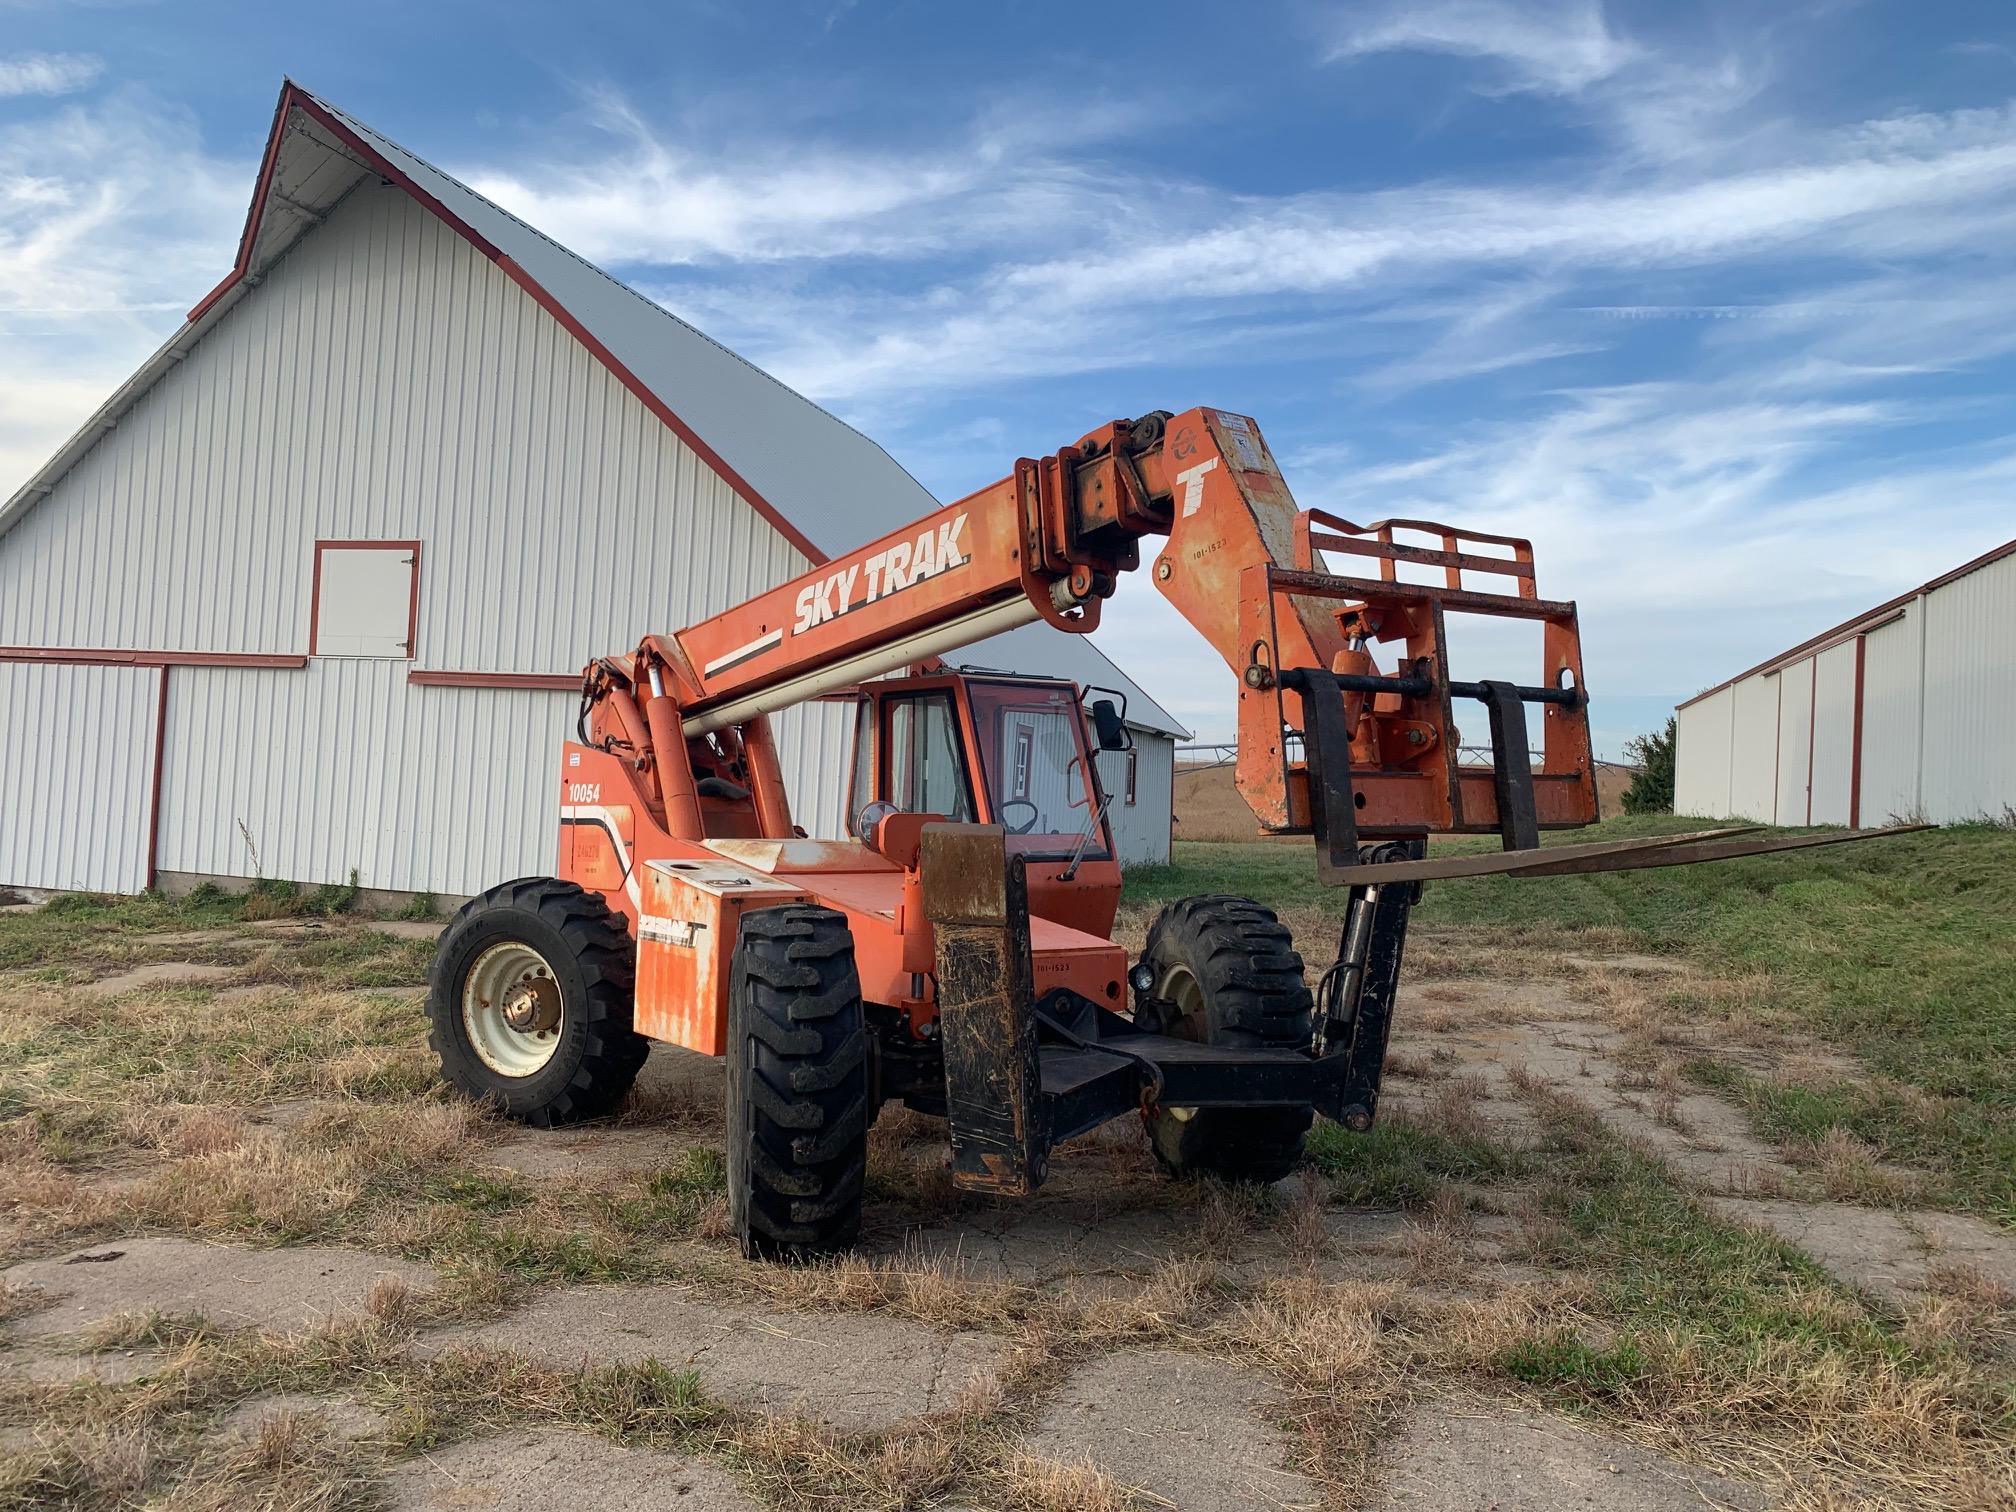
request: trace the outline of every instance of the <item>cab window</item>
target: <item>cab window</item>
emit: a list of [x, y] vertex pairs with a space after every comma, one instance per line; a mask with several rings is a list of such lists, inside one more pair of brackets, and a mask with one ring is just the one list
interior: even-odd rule
[[890, 801], [905, 812], [941, 814], [956, 822], [973, 822], [974, 810], [961, 749], [958, 723], [950, 694], [936, 693], [889, 699], [885, 702]]
[[[1054, 685], [974, 682], [967, 686], [994, 819], [1008, 829], [1010, 849], [1033, 855], [1069, 854], [1096, 812], [1099, 797], [1086, 788], [1087, 764], [1079, 705], [1073, 691]], [[1088, 858], [1103, 858], [1109, 853], [1102, 824], [1085, 847]]]

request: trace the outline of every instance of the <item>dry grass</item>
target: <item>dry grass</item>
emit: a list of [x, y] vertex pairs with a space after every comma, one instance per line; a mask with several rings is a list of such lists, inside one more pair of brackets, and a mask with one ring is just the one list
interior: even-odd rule
[[[1012, 1282], [922, 1248], [791, 1269], [748, 1268], [729, 1257], [712, 1134], [720, 1112], [696, 1082], [679, 1080], [633, 1099], [621, 1122], [675, 1132], [664, 1169], [526, 1180], [485, 1164], [502, 1126], [433, 1090], [415, 1004], [355, 990], [411, 964], [338, 927], [236, 957], [243, 976], [282, 984], [252, 1012], [193, 990], [94, 1002], [58, 985], [9, 983], [0, 1027], [0, 1069], [23, 1109], [0, 1144], [0, 1199], [14, 1250], [143, 1228], [280, 1242], [311, 1238], [430, 1258], [447, 1283], [427, 1298], [381, 1285], [360, 1322], [303, 1339], [259, 1339], [143, 1321], [102, 1337], [168, 1349], [166, 1365], [139, 1384], [0, 1390], [0, 1422], [35, 1422], [45, 1443], [0, 1481], [0, 1509], [70, 1502], [342, 1507], [378, 1456], [478, 1434], [556, 1425], [721, 1461], [769, 1506], [894, 1511], [978, 1488], [1009, 1508], [1130, 1507], [1143, 1499], [1092, 1468], [1027, 1458], [1017, 1440], [1074, 1367], [1116, 1349], [1171, 1348], [1241, 1363], [1282, 1384], [1293, 1460], [1340, 1506], [1364, 1488], [1382, 1438], [1415, 1398], [1455, 1391], [1581, 1413], [1667, 1453], [1769, 1479], [1794, 1504], [1995, 1505], [2016, 1455], [2007, 1406], [2012, 1300], [1979, 1273], [1948, 1273], [1900, 1326], [1754, 1238], [1737, 1238], [1545, 1084], [1514, 1078], [1545, 1132], [1538, 1149], [1507, 1153], [1484, 1086], [1444, 1046], [1397, 1060], [1423, 1084], [1376, 1150], [1424, 1176], [1406, 1200], [1414, 1221], [1378, 1258], [1398, 1279], [1338, 1280], [1328, 1212], [1348, 1183], [1317, 1175], [1269, 1197], [1213, 1184], [1162, 1185], [1127, 1120], [1061, 1153], [1049, 1210], [1098, 1195], [1097, 1212], [1184, 1208], [1193, 1251], [1147, 1267], [1132, 1254], [1060, 1288]], [[527, 1284], [677, 1277], [773, 1307], [892, 1314], [938, 1329], [985, 1328], [1008, 1341], [1002, 1378], [934, 1416], [856, 1437], [709, 1402], [691, 1378], [650, 1366], [570, 1374], [499, 1354], [454, 1350], [423, 1361], [407, 1348], [418, 1327], [503, 1310]], [[1611, 972], [1581, 982], [1554, 956], [1521, 964], [1544, 987], [1505, 1002], [1574, 1000], [1624, 1033], [1624, 1059], [1655, 1108], [1688, 1090], [1677, 1069], [1699, 1051], [1646, 982]], [[871, 1133], [871, 1191], [910, 1222], [952, 1222], [984, 1205], [950, 1187], [938, 1122], [890, 1108]], [[204, 1447], [202, 1427], [253, 1393], [333, 1390], [371, 1401], [393, 1415], [392, 1444], [362, 1451], [287, 1419], [256, 1439]], [[1470, 1030], [1506, 1011], [1477, 981], [1478, 936], [1427, 941], [1427, 1012]], [[1688, 982], [1690, 1010], [1730, 1045], [1784, 1048], [1782, 1028], [1737, 1031], [1753, 990]], [[1828, 1190], [1875, 1192], [1886, 1171], [1873, 1148], [1844, 1138], [1816, 1140], [1808, 1156]], [[1508, 1282], [1479, 1260], [1474, 1200], [1512, 1215], [1504, 1250], [1556, 1269], [1544, 1282]], [[0, 1289], [0, 1319], [32, 1300]], [[1511, 950], [1545, 942], [1511, 933], [1489, 939]]]
[[1924, 1183], [1916, 1174], [1884, 1164], [1875, 1149], [1846, 1129], [1835, 1126], [1816, 1139], [1795, 1139], [1784, 1142], [1785, 1155], [1796, 1165], [1813, 1168], [1825, 1194], [1832, 1200], [1876, 1206], [1904, 1206], [1919, 1199]]
[[1146, 1502], [1167, 1506], [1174, 1505], [1161, 1499], [1141, 1497], [1090, 1462], [1064, 1463], [1024, 1453], [1013, 1454], [1001, 1467], [991, 1489], [1009, 1512], [1133, 1512]]

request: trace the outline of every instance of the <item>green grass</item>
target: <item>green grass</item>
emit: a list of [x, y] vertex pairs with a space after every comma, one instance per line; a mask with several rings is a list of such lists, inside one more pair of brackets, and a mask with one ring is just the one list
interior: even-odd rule
[[1335, 1201], [1356, 1206], [1417, 1208], [1426, 1204], [1450, 1181], [1478, 1184], [1501, 1183], [1534, 1173], [1536, 1162], [1496, 1142], [1458, 1136], [1420, 1122], [1388, 1118], [1363, 1133], [1353, 1133], [1329, 1119], [1320, 1119], [1311, 1131], [1307, 1148], [1312, 1165], [1332, 1179]]
[[[1644, 951], [1684, 957], [1710, 978], [1760, 977], [1768, 1010], [1880, 1074], [1876, 1080], [1787, 1089], [1752, 1078], [1725, 1082], [1773, 1132], [1811, 1135], [1841, 1123], [1886, 1153], [1939, 1174], [1956, 1200], [2016, 1222], [2016, 830], [1972, 824], [1878, 841], [1716, 864], [1544, 879], [1478, 878], [1429, 883], [1416, 922], [1456, 931], [1496, 932], [1551, 938], [1598, 930]], [[1240, 892], [1283, 907], [1312, 908], [1341, 918], [1346, 894], [1317, 885], [1311, 848], [1281, 843], [1218, 844], [1178, 843], [1173, 864], [1128, 873], [1127, 900], [1146, 905], [1200, 891]], [[1657, 817], [1619, 820], [1553, 838], [1557, 843], [1698, 828], [1701, 821]], [[1678, 1014], [1714, 1012], [1715, 1005], [1680, 994], [1670, 1006]]]

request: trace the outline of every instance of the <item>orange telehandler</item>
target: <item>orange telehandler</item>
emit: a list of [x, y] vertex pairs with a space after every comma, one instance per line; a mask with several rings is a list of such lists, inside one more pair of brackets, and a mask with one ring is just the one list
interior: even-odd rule
[[[1397, 519], [1366, 528], [1296, 506], [1257, 424], [1205, 407], [1111, 423], [966, 498], [724, 613], [585, 669], [578, 738], [561, 751], [557, 875], [508, 882], [468, 902], [444, 931], [430, 981], [431, 1042], [451, 1083], [537, 1125], [606, 1114], [629, 1088], [653, 1039], [727, 1058], [730, 1220], [749, 1256], [803, 1257], [849, 1246], [859, 1230], [867, 1129], [889, 1099], [948, 1118], [953, 1178], [966, 1189], [1012, 1196], [1038, 1187], [1054, 1143], [1136, 1111], [1168, 1169], [1269, 1181], [1293, 1168], [1316, 1111], [1362, 1131], [1374, 1120], [1409, 912], [1425, 879], [1492, 872], [1525, 875], [1677, 864], [1854, 837], [1744, 840], [1736, 830], [1538, 848], [1540, 831], [1586, 825], [1598, 817], [1575, 605], [1538, 597], [1528, 543]], [[1088, 632], [1147, 536], [1167, 537], [1150, 576], [1238, 676], [1237, 787], [1266, 831], [1314, 835], [1320, 880], [1350, 889], [1339, 952], [1312, 992], [1288, 931], [1261, 902], [1216, 895], [1187, 898], [1162, 911], [1137, 962], [1109, 938], [1121, 887], [1094, 755], [1129, 743], [1123, 707], [1058, 680], [936, 671], [938, 655], [1026, 622]], [[847, 841], [807, 839], [793, 823], [769, 714], [820, 696], [857, 702]], [[1532, 685], [1452, 680], [1446, 649], [1449, 614], [1512, 616], [1541, 626], [1542, 664]], [[1462, 763], [1452, 706], [1481, 701], [1492, 737], [1492, 766]], [[1427, 859], [1427, 835], [1499, 834], [1502, 851]], [[1372, 576], [1336, 575], [1335, 556], [1377, 563]], [[1541, 707], [1540, 760], [1529, 751], [1527, 705]], [[1396, 647], [1397, 667], [1381, 671], [1375, 646]]]

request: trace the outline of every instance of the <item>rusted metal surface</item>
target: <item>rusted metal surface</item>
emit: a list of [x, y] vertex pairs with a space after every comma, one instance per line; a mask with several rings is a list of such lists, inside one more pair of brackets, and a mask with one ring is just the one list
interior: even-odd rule
[[[1634, 852], [1649, 852], [1700, 842], [1718, 841], [1753, 832], [1758, 826], [1734, 826], [1663, 836], [1580, 843], [1534, 850], [1472, 854], [1356, 865], [1332, 871], [1323, 880], [1354, 886], [1391, 882], [1413, 882], [1516, 873], [1539, 864], [1600, 863], [1605, 859]], [[1596, 865], [1588, 864], [1585, 869], [1603, 869]]]
[[1657, 850], [1633, 852], [1581, 862], [1556, 860], [1551, 850], [1538, 852], [1529, 864], [1514, 871], [1512, 875], [1531, 877], [1575, 874], [1586, 871], [1616, 871], [1727, 860], [1826, 846], [1931, 829], [1932, 825], [1912, 824], [1865, 830], [1842, 830], [1822, 834], [1747, 840], [1724, 840], [1666, 846]]
[[1361, 865], [1327, 873], [1321, 880], [1355, 886], [1395, 881], [1423, 881], [1489, 875], [1528, 877], [1590, 874], [1738, 859], [1909, 833], [1933, 827], [1925, 825], [1900, 825], [1878, 829], [1833, 831], [1824, 834], [1749, 838], [1760, 826], [1750, 825], [1658, 836], [1493, 853]]
[[1026, 876], [1023, 858], [1009, 856], [1001, 826], [944, 824], [925, 828], [919, 844], [925, 909], [935, 931], [938, 1021], [946, 1079], [953, 1180], [963, 1189], [1003, 1196], [1029, 1196], [1044, 1180], [1049, 1140], [1042, 1125]]

